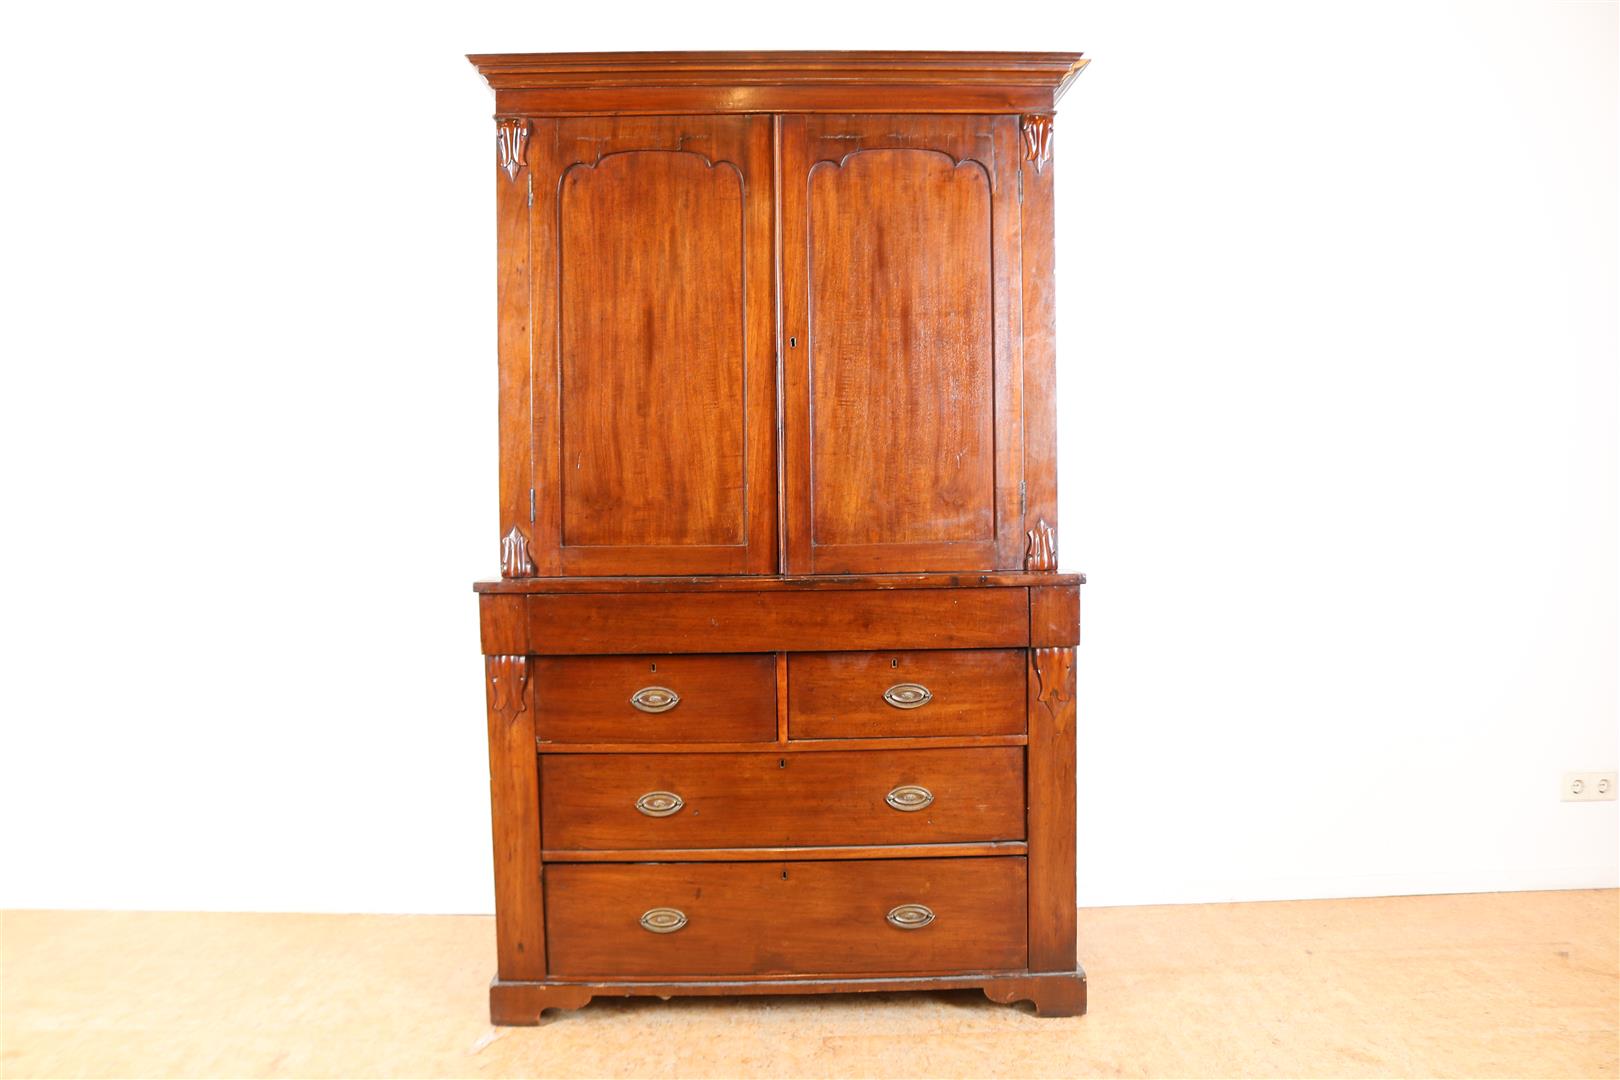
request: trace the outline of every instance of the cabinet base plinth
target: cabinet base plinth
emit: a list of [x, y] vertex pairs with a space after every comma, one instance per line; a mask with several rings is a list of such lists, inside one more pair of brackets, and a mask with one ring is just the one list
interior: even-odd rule
[[591, 987], [578, 985], [540, 982], [509, 982], [496, 979], [490, 985], [490, 1016], [492, 1024], [500, 1026], [532, 1026], [539, 1023], [542, 1013], [548, 1009], [577, 1009], [587, 1004], [595, 992]]
[[1078, 969], [1074, 972], [1021, 975], [987, 982], [982, 989], [989, 1000], [1002, 1004], [1025, 1000], [1032, 1003], [1038, 1017], [1068, 1017], [1084, 1015], [1087, 1008], [1087, 992], [1084, 972]]
[[539, 1023], [546, 1009], [578, 1009], [595, 997], [653, 996], [657, 997], [771, 995], [980, 989], [989, 1000], [1002, 1004], [1025, 1000], [1032, 1002], [1039, 1017], [1081, 1016], [1086, 1010], [1085, 972], [1078, 970], [1060, 973], [995, 972], [968, 975], [853, 978], [764, 978], [743, 980], [629, 981], [561, 981], [525, 982], [494, 980], [490, 988], [491, 1023], [506, 1026], [531, 1026]]

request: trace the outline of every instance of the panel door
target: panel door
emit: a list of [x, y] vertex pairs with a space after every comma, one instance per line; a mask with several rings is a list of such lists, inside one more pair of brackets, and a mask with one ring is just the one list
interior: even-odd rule
[[531, 145], [535, 487], [531, 555], [537, 574], [616, 575], [773, 572], [777, 562], [772, 147], [771, 120], [761, 116], [663, 117], [564, 118], [536, 121]]
[[1022, 564], [1020, 491], [1022, 466], [1018, 169], [1021, 145], [1013, 116], [784, 116], [782, 142], [782, 222], [786, 569], [799, 573], [963, 571], [1019, 568]]

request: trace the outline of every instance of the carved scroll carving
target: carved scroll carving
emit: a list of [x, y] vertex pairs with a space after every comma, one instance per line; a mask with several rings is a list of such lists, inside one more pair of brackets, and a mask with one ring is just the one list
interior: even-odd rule
[[499, 165], [505, 171], [511, 181], [515, 181], [517, 174], [525, 164], [525, 152], [529, 129], [528, 121], [522, 119], [506, 119], [497, 120], [497, 145]]
[[490, 686], [490, 708], [492, 712], [509, 722], [523, 712], [527, 706], [526, 686], [529, 673], [528, 657], [524, 656], [486, 656], [486, 671]]
[[1049, 712], [1055, 717], [1062, 705], [1073, 701], [1075, 695], [1076, 679], [1074, 667], [1075, 651], [1072, 647], [1049, 647], [1034, 649], [1034, 664], [1039, 684], [1038, 700], [1047, 706]]
[[1035, 572], [1055, 572], [1057, 568], [1057, 554], [1055, 530], [1040, 518], [1036, 528], [1028, 531], [1025, 570]]
[[527, 549], [527, 541], [523, 534], [515, 524], [503, 538], [501, 544], [501, 573], [503, 577], [510, 578], [529, 577], [534, 576], [535, 570]]
[[1026, 115], [1022, 117], [1022, 130], [1024, 138], [1026, 160], [1034, 162], [1037, 174], [1041, 171], [1051, 158], [1052, 116]]

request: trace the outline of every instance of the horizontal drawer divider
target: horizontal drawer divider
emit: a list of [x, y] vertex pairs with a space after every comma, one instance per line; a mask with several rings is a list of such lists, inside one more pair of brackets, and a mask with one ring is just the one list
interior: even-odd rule
[[1085, 574], [1014, 571], [841, 575], [787, 575], [657, 576], [617, 577], [608, 576], [507, 578], [474, 582], [473, 588], [476, 593], [503, 594], [542, 593], [583, 593], [606, 594], [633, 593], [682, 593], [716, 591], [739, 592], [811, 592], [932, 588], [1073, 586], [1085, 583]]
[[591, 850], [546, 849], [541, 852], [544, 863], [735, 862], [1006, 856], [1027, 855], [1027, 843], [1023, 841], [997, 841], [978, 843], [950, 843], [940, 844], [680, 849]]
[[558, 743], [536, 740], [537, 750], [544, 753], [597, 754], [665, 754], [674, 753], [803, 752], [1025, 746], [1029, 739], [1023, 734], [1004, 735], [905, 737], [883, 738], [788, 740], [784, 742], [705, 743], [612, 743], [608, 744]]

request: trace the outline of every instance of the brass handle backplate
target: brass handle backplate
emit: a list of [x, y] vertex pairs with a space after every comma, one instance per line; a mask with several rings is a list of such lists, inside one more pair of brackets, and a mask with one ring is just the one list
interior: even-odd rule
[[884, 700], [892, 706], [901, 709], [915, 709], [927, 704], [932, 700], [932, 693], [924, 685], [912, 683], [902, 683], [889, 687], [883, 694]]
[[652, 817], [667, 817], [676, 813], [684, 806], [684, 800], [677, 794], [665, 791], [651, 791], [636, 799], [635, 808], [644, 815]]
[[648, 713], [659, 713], [666, 712], [678, 705], [681, 699], [675, 691], [661, 686], [649, 686], [640, 689], [631, 696], [630, 702], [637, 710]]
[[891, 807], [899, 811], [912, 812], [924, 809], [934, 801], [934, 794], [925, 787], [918, 785], [903, 785], [895, 788], [886, 795], [885, 800]]
[[642, 927], [652, 933], [663, 934], [673, 933], [683, 928], [688, 922], [687, 916], [677, 908], [657, 907], [644, 912], [639, 920]]
[[910, 903], [897, 906], [888, 912], [886, 918], [889, 923], [901, 929], [910, 930], [919, 929], [928, 925], [934, 921], [935, 913], [928, 907], [921, 904]]

